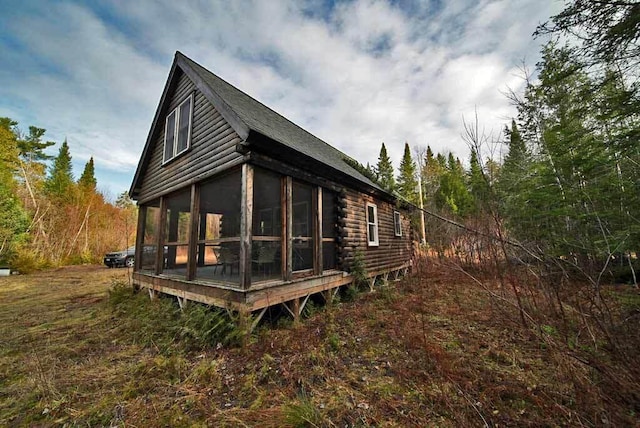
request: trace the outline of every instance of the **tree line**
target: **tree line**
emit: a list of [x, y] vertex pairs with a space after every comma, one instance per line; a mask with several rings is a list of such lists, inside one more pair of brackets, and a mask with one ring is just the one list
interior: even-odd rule
[[72, 157], [66, 140], [60, 144], [57, 156], [51, 156], [45, 151], [57, 143], [44, 140], [45, 130], [31, 125], [24, 133], [15, 121], [5, 117], [0, 120], [0, 265], [8, 265], [17, 270], [25, 272], [40, 268], [65, 264], [99, 262], [106, 251], [120, 249], [134, 241], [136, 208], [125, 192], [120, 195], [115, 203], [110, 203], [98, 189], [93, 157], [86, 163], [80, 176], [76, 181], [72, 169]]
[[[573, 2], [561, 13], [539, 28], [536, 34], [567, 35], [572, 43], [561, 44], [556, 37], [542, 47], [540, 60], [532, 76], [523, 68], [524, 92], [507, 94], [517, 109], [517, 115], [498, 136], [480, 134], [478, 123], [464, 123], [464, 138], [469, 148], [468, 161], [463, 163], [450, 152], [434, 153], [430, 146], [414, 149], [415, 161], [406, 142], [397, 177], [383, 142], [376, 166], [361, 167], [378, 184], [416, 206], [420, 204], [417, 177], [421, 178], [423, 203], [426, 210], [518, 244], [518, 252], [562, 260], [573, 269], [599, 278], [604, 271], [615, 266], [630, 273], [629, 280], [637, 284], [636, 272], [640, 247], [640, 125], [639, 66], [640, 2], [605, 3]], [[428, 238], [430, 245], [444, 245], [433, 222]]]

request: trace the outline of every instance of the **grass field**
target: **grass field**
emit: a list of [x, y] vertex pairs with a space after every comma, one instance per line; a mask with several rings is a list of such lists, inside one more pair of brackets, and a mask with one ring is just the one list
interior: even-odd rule
[[0, 426], [267, 426], [364, 426], [559, 426], [639, 424], [635, 409], [625, 404], [617, 407], [593, 394], [586, 396], [576, 379], [598, 377], [590, 368], [573, 365], [528, 330], [513, 322], [488, 294], [463, 275], [438, 268], [422, 278], [412, 277], [360, 295], [353, 301], [312, 308], [304, 322], [295, 325], [271, 312], [273, 322], [254, 333], [245, 346], [228, 346], [217, 343], [198, 345], [186, 340], [188, 328], [169, 329], [162, 323], [180, 312], [169, 298], [150, 301], [144, 295], [131, 298], [140, 311], [117, 310], [108, 294], [114, 283], [127, 284], [127, 270], [80, 265], [26, 276], [0, 277]]

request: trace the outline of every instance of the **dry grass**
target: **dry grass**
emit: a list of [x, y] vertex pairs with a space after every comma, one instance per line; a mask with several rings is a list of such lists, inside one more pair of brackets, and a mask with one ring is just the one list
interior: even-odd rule
[[424, 278], [413, 277], [359, 296], [356, 301], [324, 307], [301, 324], [281, 323], [276, 327], [261, 328], [244, 349], [211, 346], [186, 352], [178, 341], [170, 348], [140, 342], [125, 326], [130, 325], [107, 304], [107, 292], [114, 280], [125, 281], [126, 271], [91, 267], [75, 267], [0, 280], [0, 425], [51, 425], [74, 424], [89, 426], [258, 426], [265, 427], [298, 426], [338, 427], [351, 426], [525, 426], [638, 425], [635, 409], [598, 400], [598, 395], [579, 396], [575, 379], [597, 382], [591, 369], [579, 367], [565, 355], [553, 351], [537, 334], [510, 321], [512, 314], [463, 274], [432, 266]]

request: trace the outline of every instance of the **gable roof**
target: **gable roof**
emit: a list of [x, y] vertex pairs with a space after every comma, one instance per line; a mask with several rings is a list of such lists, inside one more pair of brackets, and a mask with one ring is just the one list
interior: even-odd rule
[[251, 144], [258, 141], [271, 145], [281, 145], [292, 151], [316, 161], [346, 177], [356, 181], [377, 193], [393, 198], [389, 193], [347, 163], [345, 159], [353, 159], [310, 133], [219, 77], [178, 51], [175, 55], [174, 62], [152, 125], [130, 192], [132, 194], [141, 183], [142, 171], [146, 166], [151, 153], [152, 135], [159, 118], [177, 66], [193, 81], [196, 86], [230, 124], [242, 139]]

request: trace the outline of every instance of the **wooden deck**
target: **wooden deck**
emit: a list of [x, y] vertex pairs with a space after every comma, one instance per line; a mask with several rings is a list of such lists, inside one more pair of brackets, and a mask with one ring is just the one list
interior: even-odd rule
[[[262, 317], [268, 307], [282, 304], [294, 319], [298, 318], [311, 295], [321, 293], [327, 301], [331, 299], [341, 286], [347, 285], [353, 282], [353, 276], [345, 272], [334, 270], [325, 272], [321, 276], [283, 281], [266, 281], [253, 284], [247, 291], [238, 287], [217, 283], [201, 281], [189, 281], [166, 275], [156, 275], [138, 272], [133, 272], [133, 282], [139, 287], [148, 289], [152, 297], [157, 293], [162, 293], [176, 297], [181, 306], [189, 300], [227, 309], [247, 313], [258, 311], [258, 319]], [[410, 267], [410, 263], [406, 263], [399, 266], [368, 273], [370, 290], [373, 290], [377, 280], [387, 281], [391, 279], [398, 279], [402, 276], [406, 275]]]

